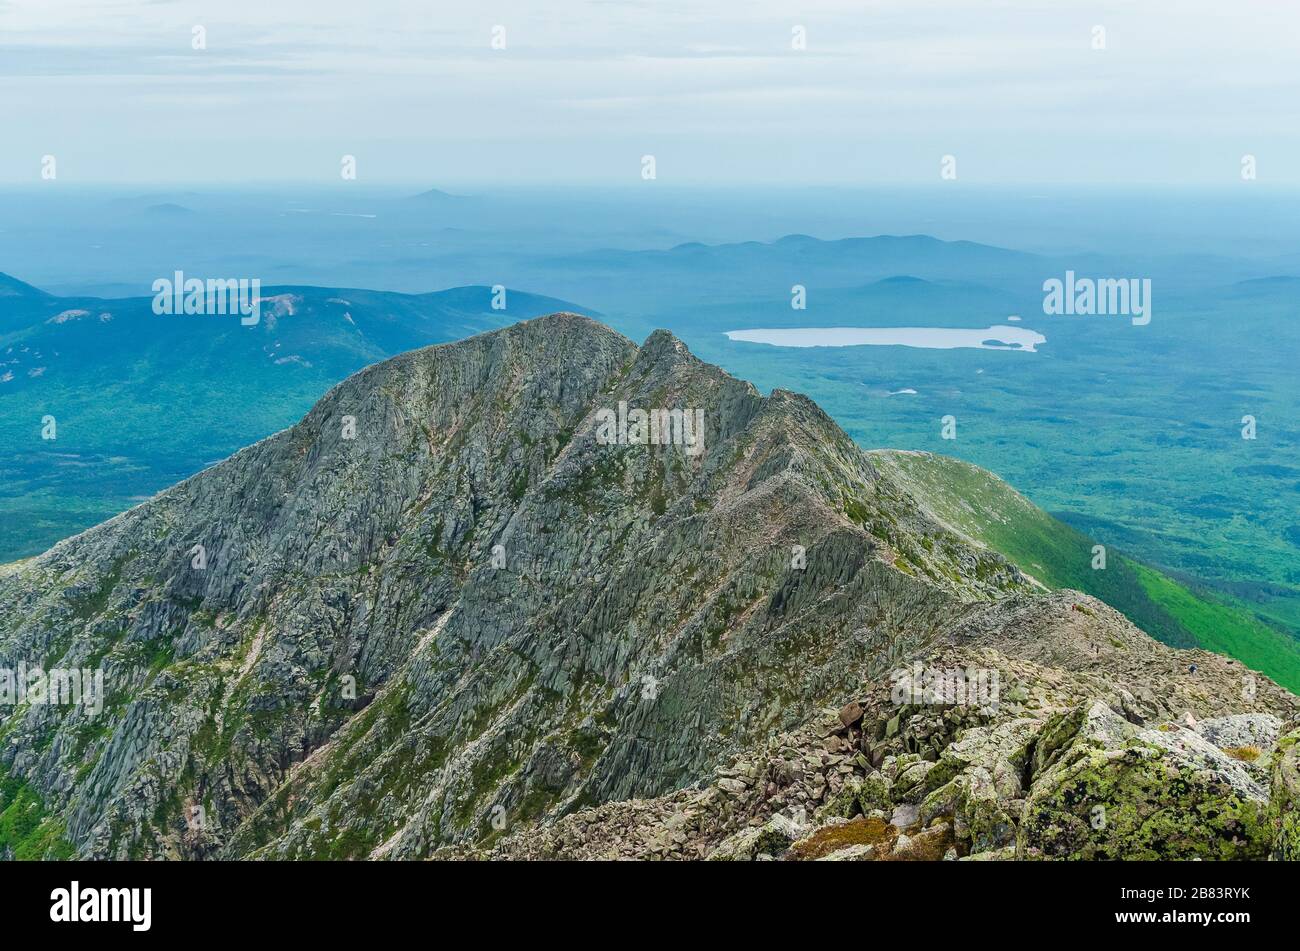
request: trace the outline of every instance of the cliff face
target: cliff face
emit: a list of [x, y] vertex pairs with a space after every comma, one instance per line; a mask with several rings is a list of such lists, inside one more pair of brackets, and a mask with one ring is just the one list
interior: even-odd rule
[[[1218, 836], [1251, 856], [1270, 850], [1289, 800], [1264, 815], [1281, 722], [1295, 712], [1294, 697], [1219, 658], [1164, 649], [1095, 600], [1046, 592], [1007, 560], [947, 525], [804, 398], [779, 390], [768, 397], [692, 357], [672, 335], [656, 333], [640, 347], [588, 319], [560, 313], [453, 344], [408, 353], [360, 372], [328, 393], [302, 422], [33, 560], [0, 570], [0, 666], [103, 670], [104, 709], [29, 703], [0, 708], [0, 760], [10, 801], [37, 802], [40, 824], [26, 830], [21, 853], [116, 857], [420, 857], [449, 854], [807, 854], [765, 841], [760, 852], [735, 836], [773, 822], [886, 826], [912, 836], [946, 823], [955, 853], [1086, 854], [1097, 842], [1074, 827], [1059, 792], [1107, 750], [1206, 778], [1205, 807], [1254, 823]], [[896, 669], [973, 660], [1015, 695], [988, 703], [900, 702], [887, 695]], [[1162, 747], [1160, 724], [1187, 715], [1267, 714], [1259, 762]], [[674, 804], [702, 794], [726, 804], [686, 835]], [[822, 781], [784, 797], [804, 767], [774, 767], [773, 749], [815, 759]], [[997, 831], [977, 840], [966, 817], [976, 799]], [[851, 699], [864, 711], [827, 733], [818, 724]], [[657, 441], [639, 442], [636, 410], [655, 411]], [[642, 827], [598, 818], [641, 808], [657, 810]], [[945, 767], [962, 743], [998, 753]], [[1093, 798], [1118, 795], [1103, 775]], [[890, 784], [883, 800], [857, 793]]]

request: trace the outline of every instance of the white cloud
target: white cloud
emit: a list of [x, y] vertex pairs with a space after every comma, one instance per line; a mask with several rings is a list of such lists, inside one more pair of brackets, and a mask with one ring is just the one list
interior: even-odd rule
[[[166, 2], [17, 0], [0, 6], [0, 179], [31, 181], [43, 153], [58, 152], [75, 160], [63, 166], [90, 181], [317, 179], [333, 174], [339, 153], [365, 154], [371, 175], [414, 182], [429, 178], [429, 156], [436, 153], [438, 180], [622, 180], [646, 151], [675, 157], [663, 170], [697, 182], [930, 180], [941, 153], [978, 157], [962, 166], [964, 176], [1001, 181], [1230, 180], [1236, 155], [1253, 151], [1266, 169], [1300, 182], [1300, 76], [1294, 66], [1294, 37], [1300, 34], [1300, 4], [1238, 0], [1229, 12], [1212, 0], [1182, 0], [1175, 16], [1164, 4], [1069, 0], [811, 2], [794, 7], [782, 0], [629, 3], [595, 2], [415, 5], [403, 0]], [[789, 48], [794, 24], [807, 27], [808, 51]], [[506, 26], [507, 50], [488, 47], [493, 25]], [[191, 28], [206, 28], [207, 50], [190, 49]], [[1106, 27], [1107, 50], [1090, 49], [1091, 30]], [[514, 165], [492, 154], [505, 141], [514, 145]], [[231, 149], [232, 132], [259, 147]]]

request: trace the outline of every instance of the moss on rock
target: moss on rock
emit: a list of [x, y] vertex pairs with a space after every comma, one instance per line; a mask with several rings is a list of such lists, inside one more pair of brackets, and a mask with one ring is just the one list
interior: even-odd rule
[[[1019, 829], [1017, 845], [1020, 852], [1038, 848], [1046, 856], [1088, 859], [1259, 859], [1268, 854], [1271, 835], [1266, 816], [1266, 794], [1244, 767], [1187, 729], [1164, 733], [1135, 727], [1098, 702], [1054, 723], [1049, 737], [1057, 742], [1045, 774], [1035, 778]], [[1065, 735], [1066, 725], [1079, 726], [1072, 736]]]
[[1300, 860], [1300, 728], [1295, 728], [1280, 738], [1273, 766], [1269, 807], [1270, 830], [1273, 837], [1272, 857], [1279, 860], [1290, 861]]

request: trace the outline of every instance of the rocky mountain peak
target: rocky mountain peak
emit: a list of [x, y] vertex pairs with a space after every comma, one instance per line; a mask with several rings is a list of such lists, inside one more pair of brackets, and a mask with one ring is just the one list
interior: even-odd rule
[[[797, 747], [849, 698], [879, 719], [815, 741], [837, 761], [800, 799], [809, 815], [889, 766], [893, 803], [957, 780], [965, 766], [914, 785], [915, 763], [940, 764], [966, 728], [998, 732], [1001, 713], [954, 719], [923, 701], [889, 708], [890, 672], [956, 658], [1009, 678], [1039, 703], [1016, 700], [1017, 742], [1075, 704], [1100, 701], [1149, 724], [1162, 715], [1250, 712], [1186, 685], [1162, 697], [1182, 661], [1100, 604], [1069, 593], [1051, 597], [1003, 557], [950, 528], [876, 465], [810, 400], [779, 389], [766, 398], [657, 331], [641, 347], [586, 317], [558, 313], [450, 344], [412, 351], [366, 369], [333, 388], [302, 421], [0, 577], [0, 661], [103, 671], [103, 709], [19, 705], [0, 721], [0, 765], [42, 803], [46, 838], [83, 857], [425, 857], [449, 849], [543, 849], [571, 815], [623, 815], [623, 802], [687, 800], [779, 736]], [[731, 815], [759, 819], [792, 803], [746, 773], [726, 787], [765, 794]], [[1015, 816], [1033, 791], [1018, 785], [992, 797], [1014, 838]], [[1258, 701], [1282, 722], [1294, 699], [1261, 679]], [[690, 846], [716, 850], [731, 833], [724, 822]], [[1122, 670], [1123, 690], [1104, 679]], [[1001, 832], [982, 844], [1005, 848]]]

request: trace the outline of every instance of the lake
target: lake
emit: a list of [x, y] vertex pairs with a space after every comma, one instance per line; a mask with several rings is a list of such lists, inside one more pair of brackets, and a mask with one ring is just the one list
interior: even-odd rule
[[931, 349], [972, 348], [1036, 352], [1036, 346], [1046, 342], [1045, 336], [1027, 328], [1002, 325], [985, 328], [895, 327], [867, 327], [760, 329], [727, 331], [725, 336], [734, 341], [759, 343], [785, 347], [903, 346]]

